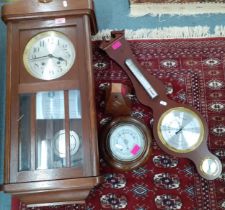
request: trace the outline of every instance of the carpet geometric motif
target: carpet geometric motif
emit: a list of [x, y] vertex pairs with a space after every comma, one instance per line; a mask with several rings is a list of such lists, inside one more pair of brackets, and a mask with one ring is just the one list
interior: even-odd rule
[[[92, 190], [86, 202], [86, 206], [73, 205], [57, 207], [52, 207], [38, 208], [44, 210], [50, 209], [63, 210], [82, 209], [91, 210], [116, 209], [139, 210], [161, 209], [164, 210], [177, 209], [188, 210], [221, 210], [225, 209], [225, 97], [225, 38], [208, 38], [206, 39], [157, 40], [140, 40], [130, 41], [131, 48], [138, 61], [143, 67], [146, 72], [154, 75], [162, 81], [165, 85], [168, 97], [178, 102], [188, 104], [199, 110], [207, 121], [209, 128], [209, 134], [208, 143], [210, 150], [222, 160], [223, 166], [223, 173], [219, 178], [213, 181], [208, 181], [200, 177], [196, 171], [193, 163], [187, 159], [172, 157], [161, 150], [153, 138], [152, 153], [146, 164], [130, 172], [121, 172], [109, 167], [105, 161], [100, 157], [101, 172], [105, 179], [104, 183]], [[122, 69], [103, 52], [98, 47], [100, 42], [93, 42], [93, 65], [95, 74], [96, 90], [97, 120], [100, 134], [105, 125], [110, 121], [110, 116], [104, 113], [104, 105], [105, 93], [104, 88], [107, 83], [118, 82], [128, 85], [132, 88], [132, 84]], [[151, 109], [140, 104], [135, 96], [135, 92], [132, 92], [132, 116], [141, 119], [151, 130], [152, 126], [152, 113]], [[20, 207], [13, 206], [14, 209], [26, 210], [25, 206], [17, 203]]]

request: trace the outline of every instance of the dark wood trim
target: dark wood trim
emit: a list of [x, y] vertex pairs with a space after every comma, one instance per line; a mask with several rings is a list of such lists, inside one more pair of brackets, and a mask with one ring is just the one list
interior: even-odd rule
[[63, 189], [67, 189], [71, 188], [75, 189], [79, 189], [87, 187], [91, 185], [95, 186], [103, 181], [103, 178], [99, 176], [95, 177], [87, 177], [81, 178], [60, 180], [42, 181], [32, 182], [22, 183], [8, 184], [4, 185], [4, 191], [7, 192], [12, 192], [13, 194], [17, 194], [21, 192], [24, 193], [30, 191], [34, 191], [32, 192], [39, 191], [45, 191], [55, 189], [59, 189], [57, 190]]
[[66, 152], [65, 150], [66, 158], [65, 156], [66, 160], [66, 167], [71, 167], [71, 162], [70, 145], [70, 123], [69, 116], [70, 118], [69, 113], [69, 99], [68, 90], [65, 90], [64, 93], [64, 102], [65, 118], [65, 132], [66, 142], [65, 140], [66, 148], [65, 146]]
[[31, 124], [31, 140], [30, 145], [31, 143], [31, 152], [30, 157], [34, 157], [35, 158], [30, 158], [31, 164], [31, 171], [35, 170], [36, 164], [35, 165], [36, 161], [36, 149], [35, 151], [36, 145], [36, 94], [32, 94], [31, 97], [31, 116], [30, 120]]
[[74, 80], [49, 81], [45, 83], [41, 82], [33, 83], [24, 83], [19, 85], [19, 91], [18, 89], [19, 94], [26, 93], [34, 93], [42, 91], [57, 90], [62, 90], [77, 89], [78, 87], [78, 81], [74, 79]]
[[27, 207], [35, 207], [57, 205], [67, 204], [84, 203], [91, 189], [95, 186], [99, 184], [103, 181], [103, 177], [89, 177], [87, 178], [83, 178], [64, 180], [60, 180], [40, 182], [31, 183], [11, 184], [4, 186], [4, 190], [10, 192], [21, 200], [22, 202], [27, 204]]

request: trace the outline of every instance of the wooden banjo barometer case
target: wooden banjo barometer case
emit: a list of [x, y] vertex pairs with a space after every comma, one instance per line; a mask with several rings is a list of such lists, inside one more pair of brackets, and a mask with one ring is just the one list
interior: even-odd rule
[[102, 181], [99, 171], [99, 163], [96, 118], [92, 65], [91, 34], [97, 33], [97, 27], [92, 0], [81, 0], [77, 1], [71, 0], [20, 0], [10, 4], [5, 4], [2, 9], [2, 17], [7, 26], [7, 87], [6, 110], [5, 172], [4, 177], [4, 191], [15, 195], [23, 202], [29, 206], [41, 206], [57, 204], [83, 203], [88, 195], [90, 190]]
[[188, 158], [193, 161], [200, 176], [208, 180], [212, 180], [218, 178], [222, 171], [222, 164], [218, 157], [217, 157], [209, 151], [207, 143], [208, 133], [208, 129], [207, 122], [199, 112], [199, 111], [192, 107], [185, 104], [180, 104], [172, 100], [167, 97], [164, 85], [160, 80], [143, 70], [142, 66], [138, 62], [135, 57], [128, 42], [125, 38], [124, 31], [113, 31], [111, 34], [111, 39], [106, 39], [101, 43], [100, 48], [123, 69], [130, 79], [134, 87], [137, 98], [142, 104], [151, 108], [153, 112], [153, 116], [154, 120], [153, 125], [153, 135], [158, 145], [167, 153], [175, 156]]

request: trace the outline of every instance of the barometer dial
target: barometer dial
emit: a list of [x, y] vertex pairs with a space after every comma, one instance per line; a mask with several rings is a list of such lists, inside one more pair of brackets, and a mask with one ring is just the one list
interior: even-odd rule
[[170, 109], [163, 113], [159, 120], [158, 126], [157, 131], [158, 129], [158, 134], [161, 141], [167, 148], [173, 151], [180, 153], [184, 153], [192, 151], [198, 147], [202, 143], [204, 135], [204, 128], [203, 124], [201, 120], [196, 113], [187, 108], [181, 107], [176, 107], [171, 109]]
[[109, 148], [112, 153], [112, 154], [116, 159], [124, 161], [131, 161], [139, 157], [143, 151], [145, 144], [145, 136], [143, 132], [138, 127], [133, 124], [127, 123], [121, 123], [111, 129], [107, 140], [108, 140]]
[[104, 130], [101, 140], [101, 146], [103, 157], [111, 166], [121, 170], [130, 170], [136, 168], [142, 164], [146, 161], [150, 154], [150, 148], [152, 140], [152, 137], [149, 130], [146, 125], [139, 121], [131, 117], [118, 117], [111, 122]]

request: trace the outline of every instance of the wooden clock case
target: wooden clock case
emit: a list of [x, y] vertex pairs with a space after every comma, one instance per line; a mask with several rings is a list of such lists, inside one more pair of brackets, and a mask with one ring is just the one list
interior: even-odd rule
[[[29, 0], [21, 0], [10, 4], [5, 4], [2, 9], [2, 17], [7, 26], [7, 85], [6, 108], [6, 131], [5, 154], [4, 191], [14, 195], [29, 206], [39, 206], [74, 203], [84, 203], [91, 189], [102, 181], [102, 177], [99, 174], [99, 160], [96, 121], [96, 115], [94, 99], [94, 84], [92, 70], [92, 55], [90, 35], [97, 33], [97, 27], [92, 0], [78, 0], [80, 1], [68, 0], [64, 1], [58, 0], [47, 1]], [[81, 125], [82, 131], [83, 165], [75, 168], [71, 167], [70, 160], [70, 150], [68, 134], [66, 134], [66, 167], [58, 168], [44, 169], [38, 170], [36, 164], [35, 121], [35, 94], [40, 91], [50, 91], [63, 90], [65, 98], [70, 89], [77, 89], [81, 92], [82, 121]], [[57, 79], [47, 81], [34, 78], [26, 71], [23, 62], [23, 53], [26, 43], [34, 36], [39, 33], [50, 30], [57, 31], [64, 33], [72, 42], [76, 49], [76, 58], [74, 64], [68, 73]], [[19, 149], [20, 145], [19, 140], [19, 123], [20, 119], [19, 110], [19, 101], [22, 94], [31, 94], [30, 125], [26, 128], [30, 130], [30, 135], [29, 150], [26, 155], [29, 160], [29, 170], [19, 170]], [[69, 133], [68, 104], [68, 100], [65, 100], [65, 130]]]

